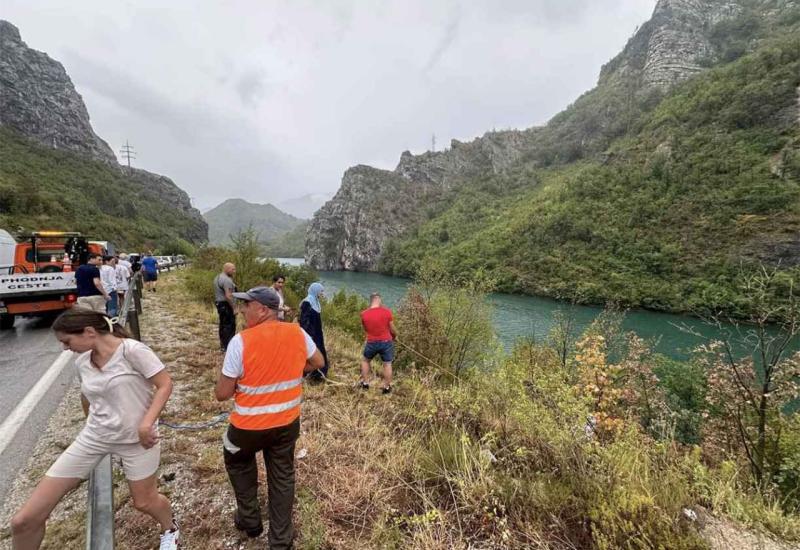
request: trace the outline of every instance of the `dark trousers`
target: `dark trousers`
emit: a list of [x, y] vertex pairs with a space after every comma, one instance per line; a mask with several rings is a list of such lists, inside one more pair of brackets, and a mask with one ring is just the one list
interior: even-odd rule
[[242, 430], [230, 424], [227, 432], [224, 453], [225, 466], [236, 497], [238, 522], [240, 528], [245, 530], [258, 529], [262, 524], [258, 499], [258, 475], [256, 455], [262, 451], [267, 473], [269, 520], [269, 546], [271, 550], [292, 549], [293, 532], [292, 515], [295, 486], [294, 455], [296, 441], [299, 436], [300, 423], [298, 419], [286, 426], [264, 430]]
[[216, 305], [219, 317], [219, 333], [220, 345], [223, 350], [227, 350], [227, 345], [236, 333], [236, 323], [235, 314], [231, 305], [226, 301], [224, 302], [216, 302]]

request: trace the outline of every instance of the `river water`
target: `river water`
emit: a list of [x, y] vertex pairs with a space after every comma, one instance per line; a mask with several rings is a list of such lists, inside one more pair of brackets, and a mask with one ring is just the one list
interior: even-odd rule
[[[579, 334], [601, 313], [602, 308], [591, 306], [573, 306], [553, 299], [531, 296], [500, 294], [491, 294], [488, 299], [493, 308], [494, 326], [500, 340], [508, 349], [518, 338], [528, 338], [532, 336], [541, 341], [552, 329], [555, 311], [571, 309]], [[686, 359], [695, 348], [707, 338], [721, 337], [723, 332], [730, 332], [735, 327], [725, 327], [722, 331], [694, 317], [641, 310], [631, 310], [626, 314], [623, 324], [624, 331], [633, 331], [641, 337], [653, 342], [655, 351], [675, 359]], [[330, 272], [324, 271], [319, 274], [329, 297], [342, 288], [366, 297], [373, 292], [379, 292], [388, 306], [395, 309], [411, 282], [407, 279], [371, 273], [345, 272]], [[302, 259], [278, 258], [279, 261], [295, 265], [302, 264]], [[686, 326], [703, 335], [703, 337], [693, 335], [686, 332]]]

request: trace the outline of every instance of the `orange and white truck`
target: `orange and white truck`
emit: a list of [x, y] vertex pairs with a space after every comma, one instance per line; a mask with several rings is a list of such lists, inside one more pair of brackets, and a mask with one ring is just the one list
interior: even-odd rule
[[107, 254], [107, 249], [103, 244], [90, 242], [78, 232], [50, 231], [41, 231], [19, 236], [19, 241], [14, 246], [13, 260], [8, 265], [8, 253], [5, 265], [0, 265], [0, 330], [12, 329], [17, 316], [29, 317], [55, 315], [75, 304], [77, 300], [75, 271], [79, 265], [86, 263], [90, 254]]

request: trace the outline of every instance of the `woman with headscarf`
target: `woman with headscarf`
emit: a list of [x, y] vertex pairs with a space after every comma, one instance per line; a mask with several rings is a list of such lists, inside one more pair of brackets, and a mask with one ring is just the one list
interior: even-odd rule
[[314, 282], [309, 287], [307, 297], [301, 302], [300, 309], [300, 324], [307, 334], [311, 337], [324, 359], [324, 366], [321, 368], [309, 374], [309, 378], [321, 380], [326, 377], [329, 367], [322, 326], [320, 297], [324, 296], [324, 286], [319, 282]]

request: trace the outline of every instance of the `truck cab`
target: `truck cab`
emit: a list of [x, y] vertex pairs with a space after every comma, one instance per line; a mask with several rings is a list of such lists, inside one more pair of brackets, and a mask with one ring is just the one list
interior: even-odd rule
[[102, 244], [90, 242], [78, 232], [48, 231], [41, 231], [20, 236], [14, 251], [13, 265], [0, 268], [0, 330], [12, 329], [16, 316], [40, 316], [55, 315], [73, 305], [77, 300], [74, 270], [80, 265], [86, 263], [90, 254], [106, 254], [107, 250]]

